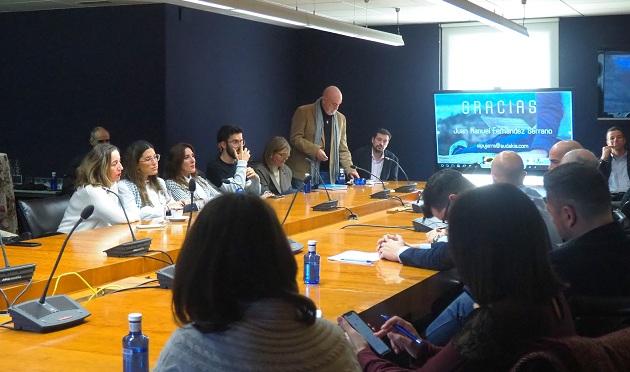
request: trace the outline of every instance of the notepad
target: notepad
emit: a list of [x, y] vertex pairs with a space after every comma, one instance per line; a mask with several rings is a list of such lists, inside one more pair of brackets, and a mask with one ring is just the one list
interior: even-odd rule
[[328, 260], [333, 261], [348, 263], [364, 265], [369, 265], [380, 260], [378, 252], [368, 252], [353, 250], [348, 250], [336, 255], [328, 257]]

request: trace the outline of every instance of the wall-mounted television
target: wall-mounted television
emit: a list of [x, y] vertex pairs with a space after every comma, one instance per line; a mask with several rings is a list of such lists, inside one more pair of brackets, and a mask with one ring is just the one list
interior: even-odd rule
[[503, 91], [441, 91], [434, 94], [436, 139], [436, 165], [438, 169], [449, 168], [464, 169], [468, 168], [489, 169], [491, 161], [497, 153], [508, 150], [519, 152], [528, 171], [546, 170], [549, 164], [548, 151], [555, 141], [573, 139], [572, 106], [572, 91], [568, 89], [539, 89], [541, 90]]
[[598, 53], [599, 73], [598, 79], [599, 97], [599, 106], [598, 119], [603, 120], [630, 120], [630, 51], [601, 51]]

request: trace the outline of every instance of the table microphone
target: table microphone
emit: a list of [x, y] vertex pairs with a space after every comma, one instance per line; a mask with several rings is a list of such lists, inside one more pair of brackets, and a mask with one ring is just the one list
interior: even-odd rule
[[[317, 172], [319, 180], [321, 183], [327, 195], [328, 201], [320, 203], [311, 208], [315, 211], [328, 211], [337, 209], [338, 204], [338, 200], [331, 199], [329, 192], [323, 179], [321, 176], [320, 172]], [[309, 158], [304, 158], [312, 165], [315, 163]]]
[[77, 302], [65, 295], [57, 295], [46, 298], [48, 289], [70, 237], [81, 222], [90, 217], [94, 210], [94, 205], [88, 205], [82, 211], [79, 219], [66, 237], [64, 241], [40, 299], [30, 300], [8, 308], [15, 330], [24, 330], [36, 332], [46, 332], [68, 328], [80, 323], [91, 314]]
[[417, 190], [416, 184], [414, 183], [410, 183], [409, 180], [408, 176], [398, 161], [397, 161], [392, 158], [385, 156], [384, 159], [392, 162], [396, 164], [397, 168], [399, 168], [403, 173], [408, 184], [406, 185], [400, 186], [395, 189], [394, 188], [394, 192], [401, 193], [408, 193], [413, 192]]
[[191, 207], [189, 213], [189, 218], [188, 220], [186, 232], [189, 230], [192, 218], [193, 210], [195, 209], [194, 198], [194, 193], [196, 189], [196, 182], [193, 176], [189, 181], [188, 188], [190, 192]]
[[[169, 289], [173, 287], [173, 284], [175, 272], [175, 263], [162, 268], [156, 272], [157, 277], [160, 288]], [[196, 210], [196, 206], [194, 203], [194, 193], [196, 189], [196, 182], [193, 176], [189, 181], [188, 188], [190, 194], [190, 202], [189, 215], [186, 232], [187, 234], [189, 230], [191, 223], [193, 211]]]
[[357, 169], [367, 173], [374, 177], [381, 182], [382, 186], [383, 186], [383, 190], [377, 192], [370, 195], [371, 198], [378, 199], [388, 199], [391, 190], [387, 189], [382, 179], [369, 171], [363, 168], [359, 167], [355, 165], [351, 165], [352, 170], [353, 169]]
[[27, 281], [31, 280], [36, 266], [35, 264], [26, 264], [15, 266], [11, 266], [8, 259], [4, 242], [1, 236], [0, 238], [0, 248], [2, 251], [5, 267], [0, 268], [0, 286], [7, 284], [23, 281]]
[[130, 222], [121, 198], [119, 194], [108, 188], [102, 187], [104, 191], [114, 194], [117, 198], [122, 209], [130, 231], [132, 239], [132, 241], [123, 243], [104, 251], [109, 257], [123, 257], [143, 255], [143, 254], [147, 253], [151, 243], [151, 238], [136, 239], [136, 237], [131, 226]]

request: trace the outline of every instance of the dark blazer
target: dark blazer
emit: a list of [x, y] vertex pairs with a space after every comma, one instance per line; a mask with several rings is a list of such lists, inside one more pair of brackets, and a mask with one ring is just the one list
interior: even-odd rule
[[551, 263], [560, 278], [568, 283], [571, 287], [566, 291], [569, 295], [592, 296], [630, 296], [630, 247], [630, 243], [627, 239], [621, 226], [616, 221], [594, 229], [579, 237], [571, 240], [559, 248], [554, 250], [550, 253]]
[[437, 242], [431, 244], [431, 249], [410, 248], [401, 253], [399, 257], [400, 261], [405, 265], [428, 269], [440, 271], [447, 270], [455, 267], [450, 255], [447, 242]]
[[[354, 164], [367, 170], [371, 170], [372, 158], [372, 146], [368, 145], [360, 148], [352, 152], [352, 157]], [[380, 177], [383, 180], [391, 180], [398, 181], [398, 168], [394, 162], [388, 160], [384, 160], [383, 168]], [[393, 153], [386, 149], [385, 152], [385, 156], [393, 159], [398, 163], [398, 158]], [[358, 170], [360, 176], [367, 179], [371, 179], [371, 176], [365, 172]]]
[[280, 195], [292, 192], [293, 190], [291, 184], [293, 174], [290, 168], [285, 163], [280, 170], [280, 184], [278, 184], [268, 167], [263, 163], [254, 164], [254, 169], [260, 178], [261, 192], [269, 191], [276, 195]]

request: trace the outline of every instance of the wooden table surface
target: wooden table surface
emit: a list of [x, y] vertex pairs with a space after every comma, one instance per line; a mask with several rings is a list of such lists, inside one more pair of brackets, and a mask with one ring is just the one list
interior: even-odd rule
[[[419, 216], [409, 212], [390, 213], [384, 210], [371, 213], [369, 209], [400, 205], [399, 201], [370, 201], [368, 192], [350, 190], [346, 192], [335, 192], [335, 196], [359, 215], [359, 220], [349, 221], [345, 219], [348, 213], [328, 212], [313, 212], [304, 205], [313, 205], [312, 195], [299, 195], [288, 222], [299, 225], [290, 237], [304, 244], [310, 239], [318, 240], [318, 252], [322, 257], [320, 285], [305, 286], [302, 281], [303, 263], [302, 253], [296, 254], [300, 292], [312, 298], [327, 319], [334, 321], [336, 317], [349, 310], [360, 312], [369, 320], [374, 320], [380, 312], [405, 315], [401, 312], [426, 313], [432, 301], [442, 288], [443, 280], [433, 271], [407, 267], [395, 262], [380, 261], [372, 265], [358, 265], [328, 261], [328, 257], [349, 249], [374, 251], [376, 239], [387, 232], [399, 233], [412, 242], [425, 241], [425, 234], [403, 229], [388, 230], [378, 227], [342, 227], [352, 224], [375, 224], [393, 226], [411, 226], [411, 220]], [[82, 304], [93, 314], [82, 325], [48, 334], [39, 334], [0, 329], [0, 349], [6, 357], [0, 358], [1, 370], [65, 370], [118, 370], [121, 365], [121, 339], [126, 333], [128, 312], [143, 312], [143, 329], [151, 339], [150, 359], [153, 366], [170, 333], [176, 328], [171, 311], [171, 290], [151, 289], [139, 289], [107, 295]], [[70, 242], [58, 272], [79, 271], [87, 278], [95, 279], [103, 284], [127, 277], [148, 273], [154, 277], [153, 271], [164, 264], [144, 258], [119, 259], [106, 257], [100, 251], [127, 239], [124, 225], [79, 233]], [[162, 230], [139, 231], [139, 237], [151, 236], [154, 241], [152, 248], [160, 247], [174, 253], [178, 252], [185, 230], [185, 224], [172, 224]], [[49, 271], [61, 241], [60, 237], [51, 237], [41, 240], [46, 243], [38, 250], [33, 250], [30, 260], [38, 264], [36, 279], [41, 281]], [[326, 226], [303, 229], [311, 218], [319, 218], [321, 214], [328, 214], [330, 221]], [[286, 198], [270, 201], [282, 218], [291, 198]], [[65, 283], [58, 292], [68, 293], [83, 288]], [[36, 295], [41, 294], [43, 285]]]

